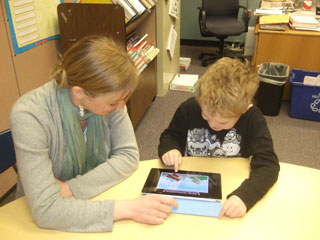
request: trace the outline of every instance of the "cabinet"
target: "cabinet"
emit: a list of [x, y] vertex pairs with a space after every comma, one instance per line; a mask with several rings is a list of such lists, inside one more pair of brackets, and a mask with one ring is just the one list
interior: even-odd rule
[[[140, 16], [126, 26], [125, 25], [124, 9], [119, 5], [115, 4], [87, 4], [65, 3], [58, 6], [58, 15], [61, 39], [62, 52], [66, 51], [73, 43], [85, 36], [95, 34], [101, 34], [110, 36], [116, 39], [126, 47], [126, 36], [134, 31], [141, 36], [148, 32], [148, 40], [154, 42], [156, 45], [156, 22], [155, 7], [146, 11]], [[157, 93], [156, 66], [155, 58], [140, 75], [140, 84], [131, 96], [127, 103], [128, 112], [134, 127], [137, 125]]]
[[[301, 69], [311, 71], [320, 71], [320, 53], [319, 49], [320, 43], [320, 33], [316, 31], [305, 31], [293, 30], [288, 27], [285, 31], [277, 31], [263, 30], [259, 29], [258, 23], [255, 27], [256, 40], [255, 47], [255, 51], [252, 62], [254, 70], [258, 71], [258, 65], [264, 62], [274, 62], [283, 63], [289, 65], [291, 69]], [[290, 100], [290, 83], [288, 78], [284, 91], [283, 100]]]

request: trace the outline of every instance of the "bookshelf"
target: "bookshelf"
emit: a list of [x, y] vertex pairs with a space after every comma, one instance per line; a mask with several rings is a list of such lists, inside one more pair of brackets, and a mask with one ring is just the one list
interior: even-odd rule
[[[126, 24], [125, 23], [125, 15], [124, 10], [119, 4], [89, 4], [63, 3], [58, 6], [58, 16], [61, 38], [61, 44], [62, 52], [66, 51], [73, 43], [85, 36], [93, 34], [104, 34], [112, 37], [116, 39], [126, 47], [127, 37], [134, 32], [136, 34], [142, 37], [143, 35], [148, 34], [147, 40], [156, 46], [156, 19], [155, 6], [145, 11], [142, 14]], [[140, 75], [140, 84], [130, 98], [127, 103], [128, 112], [131, 120], [135, 128], [143, 116], [145, 112], [156, 96], [157, 92], [157, 85], [156, 72], [157, 70], [156, 61], [154, 58], [142, 72]]]

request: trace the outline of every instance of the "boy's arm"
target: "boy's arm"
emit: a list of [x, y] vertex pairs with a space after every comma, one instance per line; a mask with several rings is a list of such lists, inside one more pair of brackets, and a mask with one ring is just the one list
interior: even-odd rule
[[186, 143], [187, 129], [185, 116], [185, 112], [182, 108], [181, 105], [176, 111], [170, 123], [168, 128], [164, 130], [160, 137], [160, 142], [158, 148], [158, 153], [159, 157], [162, 161], [161, 157], [167, 152], [173, 149], [176, 149], [181, 152], [182, 156], [184, 154], [185, 144]]
[[247, 207], [247, 211], [255, 205], [255, 203], [261, 199], [273, 185], [277, 181], [280, 168], [278, 159], [274, 151], [272, 139], [268, 128], [265, 120], [261, 113], [258, 112], [248, 120], [248, 141], [246, 141], [247, 146], [245, 146], [248, 156], [252, 156], [251, 160], [250, 167], [251, 168], [249, 178], [244, 181], [237, 189], [227, 196], [229, 197], [232, 195], [236, 195], [240, 197]]

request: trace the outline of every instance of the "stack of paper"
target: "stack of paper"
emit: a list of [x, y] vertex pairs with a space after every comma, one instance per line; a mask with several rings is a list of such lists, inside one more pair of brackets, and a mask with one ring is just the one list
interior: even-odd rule
[[178, 73], [173, 80], [170, 85], [170, 90], [182, 91], [189, 92], [195, 92], [196, 89], [198, 84], [199, 75], [193, 74], [182, 74], [178, 75]]
[[290, 27], [291, 27], [295, 29], [303, 28], [306, 29], [315, 29], [319, 28], [319, 22], [315, 17], [311, 16], [306, 16], [290, 15]]

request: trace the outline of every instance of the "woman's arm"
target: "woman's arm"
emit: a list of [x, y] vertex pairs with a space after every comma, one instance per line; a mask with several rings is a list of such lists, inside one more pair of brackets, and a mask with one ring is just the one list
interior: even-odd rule
[[139, 165], [139, 153], [133, 128], [125, 107], [122, 109], [118, 109], [109, 115], [106, 128], [107, 128], [106, 134], [109, 135], [106, 137], [107, 145], [107, 154], [109, 153], [106, 162], [101, 164], [84, 175], [80, 175], [68, 181], [67, 181], [74, 196], [80, 199], [89, 199], [101, 193], [122, 181], [133, 173]]
[[15, 147], [19, 176], [34, 219], [38, 226], [43, 228], [56, 229], [64, 231], [85, 232], [99, 232], [112, 231], [113, 225], [114, 201], [93, 201], [81, 200], [73, 198], [62, 198], [60, 189], [53, 172], [53, 164], [56, 160], [50, 160], [50, 148], [58, 142], [53, 141], [52, 135], [57, 131], [51, 129], [51, 123], [45, 111], [37, 99], [34, 101], [29, 101], [17, 104], [13, 107], [10, 120], [12, 133]]

